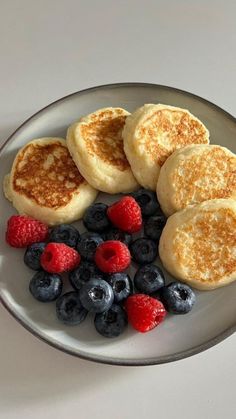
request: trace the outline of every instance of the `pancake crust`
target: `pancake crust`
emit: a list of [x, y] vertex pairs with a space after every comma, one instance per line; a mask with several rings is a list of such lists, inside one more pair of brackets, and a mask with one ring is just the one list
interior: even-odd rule
[[168, 216], [188, 206], [212, 199], [225, 198], [232, 198], [236, 199], [236, 156], [226, 148], [216, 145], [189, 145], [174, 152], [166, 161], [161, 169], [157, 184], [157, 196], [163, 211]]
[[24, 213], [49, 224], [55, 224], [63, 222], [71, 222], [81, 217], [84, 211], [96, 198], [97, 192], [87, 183], [78, 170], [71, 157], [66, 146], [65, 140], [58, 138], [50, 138], [37, 139], [32, 141], [24, 146], [18, 153], [14, 161], [10, 176], [7, 176], [4, 183], [5, 196], [12, 201], [14, 206], [20, 213]]
[[189, 144], [194, 144], [209, 143], [209, 132], [199, 119], [194, 116], [187, 110], [180, 108], [159, 104], [147, 104], [137, 110], [127, 118], [123, 132], [124, 142], [124, 149], [134, 174], [139, 183], [144, 187], [155, 190], [160, 170], [161, 167], [169, 156], [177, 149], [185, 146]]
[[236, 280], [236, 201], [232, 199], [218, 199], [207, 201], [178, 212], [171, 216], [169, 218], [161, 236], [159, 247], [159, 254], [165, 268], [175, 277], [198, 289], [205, 290], [209, 290], [224, 286]]
[[73, 159], [83, 176], [93, 187], [105, 192], [109, 193], [130, 192], [138, 187], [123, 149], [123, 143], [122, 132], [128, 112], [121, 108], [105, 108], [97, 111], [82, 118], [77, 122], [70, 126], [67, 133], [67, 145]]

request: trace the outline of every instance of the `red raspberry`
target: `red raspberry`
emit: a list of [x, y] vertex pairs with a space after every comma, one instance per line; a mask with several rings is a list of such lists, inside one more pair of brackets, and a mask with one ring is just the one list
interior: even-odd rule
[[161, 323], [164, 319], [166, 315], [166, 310], [161, 302], [147, 295], [143, 294], [135, 294], [127, 298], [125, 304], [125, 308], [127, 312], [128, 319], [132, 326], [138, 331], [143, 333], [151, 330]]
[[119, 241], [111, 240], [100, 244], [96, 250], [95, 257], [95, 261], [98, 267], [102, 272], [109, 273], [115, 273], [120, 272], [126, 269], [130, 264], [131, 258], [129, 250], [127, 246], [123, 243]]
[[48, 235], [48, 226], [41, 222], [30, 217], [22, 215], [14, 215], [9, 218], [7, 225], [6, 238], [6, 242], [13, 247], [21, 248], [26, 247], [32, 244], [37, 242], [41, 242], [45, 241]]
[[44, 270], [50, 273], [59, 273], [72, 270], [76, 268], [79, 265], [81, 258], [78, 252], [72, 248], [63, 243], [52, 243], [47, 244], [41, 256], [41, 264]]
[[125, 196], [109, 207], [107, 211], [107, 214], [109, 218], [114, 225], [122, 230], [127, 232], [132, 233], [136, 232], [140, 230], [142, 225], [142, 219], [141, 208], [133, 197], [129, 196]]

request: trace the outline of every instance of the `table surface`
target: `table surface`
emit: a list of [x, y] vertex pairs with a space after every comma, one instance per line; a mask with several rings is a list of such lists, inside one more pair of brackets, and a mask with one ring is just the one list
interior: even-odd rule
[[[75, 91], [91, 86], [116, 82], [139, 81], [168, 85], [189, 91], [210, 100], [234, 115], [236, 110], [236, 56], [235, 52], [236, 34], [236, 1], [141, 0], [42, 0], [37, 2], [30, 0], [9, 0], [1, 3], [0, 24], [0, 139], [1, 143], [12, 133], [15, 128], [33, 113], [54, 100]], [[75, 417], [86, 419], [111, 418], [115, 419], [138, 418], [187, 418], [230, 419], [235, 417], [235, 397], [236, 371], [235, 354], [236, 334], [208, 351], [187, 359], [166, 365], [147, 367], [114, 367], [87, 362], [62, 353], [48, 346], [23, 329], [4, 309], [0, 306], [0, 329], [1, 333], [0, 354], [0, 419], [7, 419], [45, 419]]]

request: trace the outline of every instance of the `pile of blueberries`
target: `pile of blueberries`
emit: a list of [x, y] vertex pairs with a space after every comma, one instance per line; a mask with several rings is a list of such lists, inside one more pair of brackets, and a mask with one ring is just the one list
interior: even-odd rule
[[[37, 272], [30, 281], [29, 288], [32, 295], [38, 300], [44, 302], [56, 300], [56, 313], [59, 320], [68, 325], [78, 325], [84, 320], [88, 312], [95, 314], [94, 324], [97, 331], [105, 337], [115, 337], [120, 335], [124, 330], [128, 322], [126, 313], [123, 304], [130, 295], [136, 292], [149, 295], [161, 300], [168, 312], [179, 314], [184, 314], [190, 311], [195, 301], [195, 295], [189, 286], [176, 282], [165, 286], [165, 279], [162, 270], [153, 263], [158, 253], [158, 244], [166, 219], [161, 210], [154, 192], [145, 189], [141, 189], [132, 195], [138, 203], [141, 209], [143, 220], [143, 237], [134, 238], [129, 234], [112, 226], [107, 216], [107, 206], [103, 203], [95, 203], [87, 209], [82, 222], [88, 231], [82, 234], [72, 225], [60, 225], [50, 230], [49, 242], [64, 243], [78, 251], [82, 259], [80, 265], [74, 270], [68, 273], [69, 280], [74, 290], [61, 295], [63, 286], [61, 275], [48, 273], [42, 270], [40, 263], [40, 257], [47, 243], [35, 243], [27, 248], [24, 257], [24, 261], [26, 265]], [[95, 249], [105, 240], [118, 240], [126, 244], [129, 248], [133, 262], [141, 266], [136, 271], [133, 279], [125, 272], [109, 274], [105, 274], [98, 269], [94, 262]]]

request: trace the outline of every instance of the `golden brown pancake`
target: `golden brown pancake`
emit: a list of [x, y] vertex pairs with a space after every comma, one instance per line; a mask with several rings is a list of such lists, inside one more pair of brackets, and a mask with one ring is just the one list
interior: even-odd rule
[[160, 170], [161, 167], [169, 156], [177, 149], [185, 146], [189, 144], [209, 144], [209, 132], [199, 119], [194, 116], [187, 110], [171, 106], [161, 105], [146, 104], [127, 117], [123, 133], [124, 143], [124, 149], [134, 174], [139, 183], [144, 187], [155, 190]]
[[92, 186], [104, 192], [110, 193], [129, 192], [137, 188], [138, 185], [133, 175], [123, 149], [123, 143], [122, 132], [128, 112], [120, 108], [104, 108], [82, 118], [76, 123], [69, 127], [67, 135], [67, 145], [72, 157], [83, 176]]
[[70, 222], [81, 217], [85, 209], [92, 203], [95, 198], [97, 193], [86, 181], [79, 172], [68, 151], [65, 140], [58, 138], [50, 138], [37, 139], [30, 142], [19, 151], [14, 161], [10, 176], [5, 179], [5, 193], [19, 212], [32, 216], [49, 224], [55, 224], [63, 222]]

